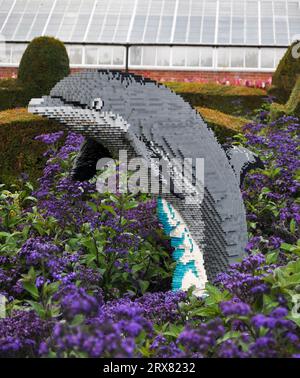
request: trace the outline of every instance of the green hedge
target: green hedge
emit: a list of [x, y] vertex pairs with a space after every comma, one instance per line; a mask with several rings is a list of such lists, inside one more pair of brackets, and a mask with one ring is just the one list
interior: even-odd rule
[[243, 116], [247, 115], [248, 119], [255, 116], [255, 110], [261, 107], [267, 95], [266, 91], [261, 89], [233, 86], [227, 86], [216, 84], [182, 83], [166, 83], [166, 85], [180, 95], [194, 107], [202, 106], [220, 111], [224, 113], [236, 116]]
[[300, 77], [299, 77], [291, 94], [289, 99], [285, 105], [276, 103], [272, 104], [271, 109], [271, 119], [274, 120], [284, 115], [296, 115], [294, 116], [300, 117]]
[[[16, 111], [0, 112], [0, 182], [9, 185], [18, 183], [21, 173], [25, 173], [29, 175], [29, 180], [35, 184], [40, 176], [45, 165], [46, 159], [43, 155], [47, 148], [47, 146], [41, 142], [34, 140], [35, 137], [44, 133], [48, 133], [62, 130], [61, 126], [54, 122], [43, 119], [39, 117], [34, 117], [19, 115], [21, 116], [9, 117]], [[3, 112], [5, 116], [8, 112], [7, 123], [3, 118]]]
[[26, 94], [23, 88], [16, 79], [7, 79], [5, 80], [0, 80], [0, 111], [8, 109], [11, 109], [19, 107], [26, 107], [30, 99]]
[[273, 80], [272, 81], [273, 85], [270, 89], [268, 94], [274, 95], [280, 103], [285, 103], [287, 102], [296, 83], [297, 79], [300, 74], [300, 58], [297, 59], [293, 56], [292, 51], [294, 47], [299, 42], [294, 42], [289, 48], [281, 60], [273, 76]]

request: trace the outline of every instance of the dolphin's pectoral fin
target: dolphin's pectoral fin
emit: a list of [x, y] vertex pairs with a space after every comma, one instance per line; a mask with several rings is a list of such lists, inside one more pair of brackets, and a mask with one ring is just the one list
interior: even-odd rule
[[244, 180], [248, 172], [254, 169], [263, 169], [265, 168], [264, 164], [257, 154], [254, 153], [246, 148], [236, 146], [224, 145], [223, 147], [230, 163], [235, 173], [240, 186], [242, 186]]
[[98, 160], [104, 157], [110, 157], [111, 155], [108, 150], [95, 140], [90, 138], [86, 138], [82, 145], [78, 155], [75, 161], [71, 174], [72, 179], [78, 181], [85, 181], [90, 179], [94, 177], [96, 173], [96, 168]]

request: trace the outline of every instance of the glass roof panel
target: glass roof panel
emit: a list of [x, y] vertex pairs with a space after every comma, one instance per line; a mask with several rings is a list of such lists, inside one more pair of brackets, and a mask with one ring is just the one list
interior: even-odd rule
[[258, 3], [257, 1], [247, 0], [246, 3], [245, 12], [246, 18], [245, 16], [246, 25], [245, 44], [259, 44], [259, 21], [258, 23], [259, 18]]
[[191, 1], [189, 0], [178, 0], [178, 8], [175, 26], [174, 36], [173, 38], [173, 42], [178, 43], [185, 43], [187, 35], [187, 30], [189, 19]]
[[137, 5], [135, 18], [134, 19], [130, 37], [129, 36], [129, 40], [132, 42], [141, 42], [143, 41], [145, 25], [146, 24], [147, 16], [149, 12], [150, 2], [147, 0], [138, 0]]
[[245, 19], [245, 1], [235, 0], [234, 0], [232, 4], [232, 27], [231, 40], [232, 44], [241, 44], [241, 45], [245, 43], [245, 28], [246, 24]]
[[267, 45], [269, 45], [274, 44], [275, 40], [274, 39], [274, 28], [273, 7], [273, 2], [271, 1], [262, 1], [261, 4], [261, 43]]
[[175, 8], [176, 2], [172, 0], [165, 0], [163, 5], [163, 9], [162, 13], [160, 26], [158, 34], [158, 39], [157, 41], [161, 43], [167, 43], [171, 41], [171, 36], [175, 15]]
[[209, 44], [210, 43], [215, 43], [216, 25], [217, 5], [217, 1], [213, 0], [205, 0], [204, 10], [203, 17], [202, 33], [201, 42]]
[[191, 4], [190, 13], [190, 20], [189, 24], [187, 42], [190, 43], [200, 43], [201, 37], [201, 33], [203, 14], [204, 1], [202, 0], [192, 0]]
[[105, 0], [97, 0], [95, 6], [94, 11], [91, 18], [86, 38], [86, 41], [93, 42], [98, 42], [100, 38], [104, 22], [105, 17], [109, 3]]
[[160, 0], [152, 0], [151, 3], [149, 10], [149, 14], [147, 20], [147, 21], [144, 38], [144, 42], [156, 42], [159, 28], [163, 2]]
[[139, 43], [221, 44], [246, 45], [287, 45], [296, 36], [300, 33], [300, 0], [294, 0], [0, 0], [0, 32], [9, 41], [29, 41], [33, 38], [40, 35], [49, 35], [57, 37], [66, 42], [88, 42], [122, 43], [126, 42]]
[[231, 29], [231, 0], [227, 0], [219, 3], [219, 11], [218, 32], [218, 37], [217, 42], [221, 44], [226, 44], [230, 43]]

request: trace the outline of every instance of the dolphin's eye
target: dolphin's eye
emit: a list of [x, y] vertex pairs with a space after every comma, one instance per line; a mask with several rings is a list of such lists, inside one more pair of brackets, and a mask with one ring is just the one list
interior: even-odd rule
[[104, 105], [102, 100], [99, 98], [95, 99], [94, 99], [92, 103], [92, 109], [99, 110], [101, 110], [103, 106]]

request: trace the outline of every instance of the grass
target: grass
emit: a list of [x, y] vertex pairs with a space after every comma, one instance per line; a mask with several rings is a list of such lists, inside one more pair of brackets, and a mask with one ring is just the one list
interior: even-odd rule
[[19, 108], [15, 109], [11, 109], [0, 112], [0, 125], [11, 124], [9, 123], [20, 122], [26, 122], [41, 121], [45, 121], [42, 117], [28, 113], [27, 109], [25, 108]]
[[250, 122], [249, 120], [245, 118], [232, 116], [213, 109], [208, 108], [204, 107], [196, 107], [196, 108], [202, 116], [207, 123], [217, 125], [220, 127], [222, 127], [230, 129], [234, 132], [240, 132], [243, 126], [244, 126]]
[[212, 95], [217, 96], [215, 95], [228, 96], [266, 96], [266, 91], [262, 89], [257, 88], [253, 88], [242, 86], [228, 86], [212, 83], [191, 83], [173, 82], [163, 83], [175, 92], [182, 93], [191, 93], [198, 94], [200, 93], [204, 95]]

